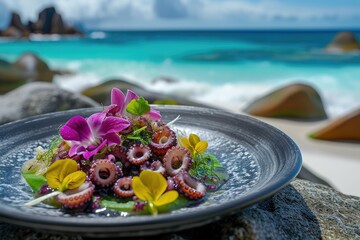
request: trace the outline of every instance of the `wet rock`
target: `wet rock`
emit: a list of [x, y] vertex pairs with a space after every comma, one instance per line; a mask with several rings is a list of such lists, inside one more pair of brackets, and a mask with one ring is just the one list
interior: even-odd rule
[[100, 106], [96, 102], [82, 95], [63, 90], [52, 84], [48, 83], [35, 82], [33, 83], [29, 83], [4, 95], [0, 96], [0, 124], [16, 120], [30, 116], [37, 115], [45, 113], [68, 110], [71, 109]]
[[227, 217], [217, 222], [202, 227], [180, 232], [170, 235], [165, 235], [158, 239], [184, 239], [188, 240], [197, 239], [285, 239], [358, 239], [360, 232], [359, 224], [360, 220], [360, 198], [358, 197], [344, 195], [331, 188], [321, 185], [302, 180], [294, 180], [291, 184], [273, 196], [246, 209], [233, 216]]
[[[291, 184], [286, 187], [272, 196], [260, 202], [240, 211], [234, 215], [225, 217], [216, 222], [200, 227], [158, 236], [143, 237], [142, 239], [170, 240], [217, 239], [300, 239], [336, 239], [340, 240], [355, 239], [359, 239], [360, 235], [360, 198], [342, 194], [331, 188], [321, 185], [302, 180], [294, 180]], [[35, 231], [27, 228], [23, 228], [5, 224], [0, 224], [0, 235], [5, 237], [14, 235], [15, 231], [20, 232], [34, 233]], [[63, 235], [55, 238], [60, 240], [69, 239], [69, 235]], [[48, 233], [47, 237], [53, 236]], [[83, 237], [84, 240], [89, 238]]]
[[141, 88], [142, 92], [143, 90], [139, 85], [131, 83], [129, 81], [122, 79], [113, 79], [104, 82], [98, 85], [87, 88], [82, 91], [82, 94], [91, 98], [101, 104], [105, 105], [109, 105], [110, 103], [110, 99], [111, 89], [115, 87], [121, 89], [124, 93], [127, 89], [131, 89], [137, 93], [142, 96], [144, 96], [138, 93]]
[[152, 83], [156, 84], [157, 83], [164, 83], [168, 84], [177, 83], [178, 81], [177, 79], [170, 76], [161, 76], [154, 78], [152, 81]]
[[331, 52], [343, 52], [356, 51], [360, 51], [360, 45], [356, 38], [356, 37], [353, 33], [349, 32], [340, 32], [336, 34], [336, 35], [332, 40], [327, 46], [324, 51]]
[[266, 117], [299, 119], [305, 120], [303, 119], [312, 120], [323, 119], [327, 117], [322, 100], [318, 92], [312, 87], [305, 84], [298, 83], [286, 86], [276, 90], [256, 100], [248, 105], [244, 110], [246, 113], [257, 116]]
[[333, 140], [352, 141], [356, 141], [360, 143], [360, 109], [358, 109], [351, 113], [333, 120], [327, 125], [311, 134], [310, 137], [317, 139], [326, 140]]
[[149, 91], [144, 88], [125, 79], [113, 79], [102, 83], [96, 86], [90, 87], [82, 91], [82, 94], [91, 98], [103, 105], [110, 105], [110, 99], [111, 89], [115, 87], [121, 89], [124, 93], [128, 89], [130, 89], [137, 93], [138, 95], [143, 97], [151, 104], [162, 104], [179, 105], [183, 105], [203, 107], [209, 107], [209, 106], [178, 97], [160, 93], [156, 92]]
[[36, 81], [40, 81], [51, 82], [55, 75], [69, 75], [74, 73], [70, 71], [59, 69], [50, 69], [46, 62], [36, 55], [31, 53], [26, 53], [21, 56], [14, 63], [10, 63], [6, 61], [0, 59], [0, 94], [4, 94], [28, 82]]
[[41, 59], [36, 55], [31, 53], [26, 53], [19, 57], [17, 61], [13, 63], [13, 66], [21, 71], [22, 71], [23, 75], [24, 75], [25, 79], [35, 81], [42, 81], [51, 82], [53, 79], [54, 73], [48, 66], [46, 62]]
[[20, 70], [15, 68], [12, 64], [4, 60], [0, 60], [0, 94], [3, 94], [26, 83], [26, 80]]

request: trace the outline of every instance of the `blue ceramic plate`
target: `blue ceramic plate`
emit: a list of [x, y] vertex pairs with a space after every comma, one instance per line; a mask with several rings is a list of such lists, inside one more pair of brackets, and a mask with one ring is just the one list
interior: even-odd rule
[[36, 146], [47, 147], [52, 138], [57, 135], [59, 126], [75, 115], [88, 116], [100, 109], [83, 109], [42, 115], [25, 119], [0, 126], [0, 221], [56, 232], [65, 232], [81, 234], [85, 236], [128, 236], [151, 235], [182, 230], [207, 224], [224, 216], [239, 212], [243, 208], [268, 197], [288, 184], [298, 173], [301, 167], [301, 154], [296, 144], [286, 135], [277, 129], [253, 118], [212, 109], [176, 106], [156, 106], [161, 111], [164, 121], [168, 122], [180, 115], [181, 119], [176, 122], [175, 127], [188, 133], [193, 132], [209, 142], [208, 151], [218, 157], [229, 173], [230, 179], [217, 192], [207, 193], [208, 197], [200, 205], [184, 208], [156, 216], [124, 216], [111, 212], [104, 212], [96, 214], [84, 214], [70, 215], [50, 206], [42, 204], [32, 207], [26, 207], [22, 205], [33, 198], [31, 190], [22, 177], [20, 171], [21, 167], [26, 160], [34, 157]]

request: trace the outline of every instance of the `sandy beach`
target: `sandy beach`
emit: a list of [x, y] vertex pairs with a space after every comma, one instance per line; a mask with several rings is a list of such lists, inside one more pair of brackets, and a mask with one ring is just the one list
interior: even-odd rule
[[287, 120], [266, 118], [258, 118], [258, 119], [278, 128], [291, 137], [298, 145], [301, 151], [303, 158], [303, 165], [318, 176], [322, 178], [332, 185], [336, 189], [345, 194], [360, 196], [360, 186], [358, 186], [360, 179], [359, 168], [360, 170], [360, 149], [357, 143], [336, 142], [311, 139], [307, 135], [323, 126], [331, 120], [316, 122], [300, 122]]

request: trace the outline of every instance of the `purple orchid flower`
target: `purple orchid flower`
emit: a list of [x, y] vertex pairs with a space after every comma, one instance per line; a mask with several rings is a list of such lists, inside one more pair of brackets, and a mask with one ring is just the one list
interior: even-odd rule
[[117, 133], [130, 126], [130, 124], [127, 120], [118, 117], [106, 116], [106, 113], [95, 113], [87, 119], [81, 116], [75, 116], [68, 121], [65, 125], [60, 128], [60, 134], [63, 139], [68, 141], [71, 143], [71, 147], [69, 151], [69, 156], [71, 157], [75, 155], [83, 155], [85, 159], [89, 159], [96, 154], [106, 145], [110, 146], [115, 145], [119, 145], [121, 142], [121, 138]]
[[[132, 91], [128, 89], [127, 92], [126, 97], [124, 94], [121, 90], [117, 88], [113, 88], [111, 92], [111, 105], [108, 106], [103, 112], [107, 114], [114, 115], [118, 115], [125, 116], [129, 114], [125, 111], [127, 106], [131, 101], [135, 99], [135, 100], [139, 98], [137, 94]], [[143, 115], [144, 116], [149, 118], [153, 120], [157, 120], [161, 119], [161, 116], [159, 111], [150, 108], [150, 112]]]

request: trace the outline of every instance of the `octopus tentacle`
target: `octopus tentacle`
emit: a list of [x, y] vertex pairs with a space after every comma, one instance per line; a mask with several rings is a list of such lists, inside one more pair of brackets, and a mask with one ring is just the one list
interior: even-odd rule
[[149, 131], [153, 130], [152, 129], [151, 124], [150, 124], [148, 119], [144, 117], [140, 116], [136, 117], [133, 121], [133, 125], [138, 127], [142, 127], [146, 126], [146, 130]]
[[206, 187], [205, 185], [189, 175], [187, 172], [182, 172], [178, 174], [173, 178], [178, 186], [179, 190], [183, 192], [185, 196], [191, 199], [199, 199], [206, 195]]
[[162, 130], [155, 132], [152, 137], [152, 140], [149, 145], [152, 151], [156, 154], [160, 156], [161, 156], [165, 155], [168, 150], [177, 144], [176, 133], [168, 127], [164, 126]]
[[162, 130], [163, 130], [164, 127], [166, 127], [166, 125], [163, 121], [159, 120], [155, 120], [157, 121], [153, 121], [151, 124], [152, 130], [155, 132]]
[[105, 159], [101, 159], [96, 161], [91, 165], [90, 174], [90, 178], [93, 183], [98, 186], [103, 187], [108, 187], [113, 184], [116, 180], [120, 172], [119, 173], [119, 169], [115, 164], [115, 163], [110, 160]]
[[122, 177], [117, 180], [113, 187], [113, 190], [116, 195], [120, 197], [128, 198], [134, 196], [134, 192], [131, 187], [132, 177]]
[[86, 181], [79, 187], [75, 189], [67, 190], [59, 194], [56, 198], [57, 201], [64, 207], [70, 209], [74, 209], [83, 207], [86, 204], [91, 201], [93, 194], [95, 186], [89, 181]]
[[149, 162], [148, 161], [141, 165], [140, 168], [141, 171], [146, 170], [150, 170], [152, 171], [161, 173], [164, 177], [166, 174], [166, 170], [162, 164], [162, 162], [158, 160], [155, 161], [151, 163]]
[[151, 156], [151, 151], [149, 147], [145, 145], [141, 144], [134, 144], [134, 145], [130, 147], [127, 153], [127, 157], [130, 163], [131, 163], [134, 165], [140, 166], [141, 165], [147, 161]]
[[186, 171], [190, 169], [192, 163], [192, 159], [188, 150], [183, 147], [178, 146], [176, 147], [172, 147], [165, 155], [163, 159], [164, 166], [168, 175], [173, 176], [177, 174], [182, 171]]

